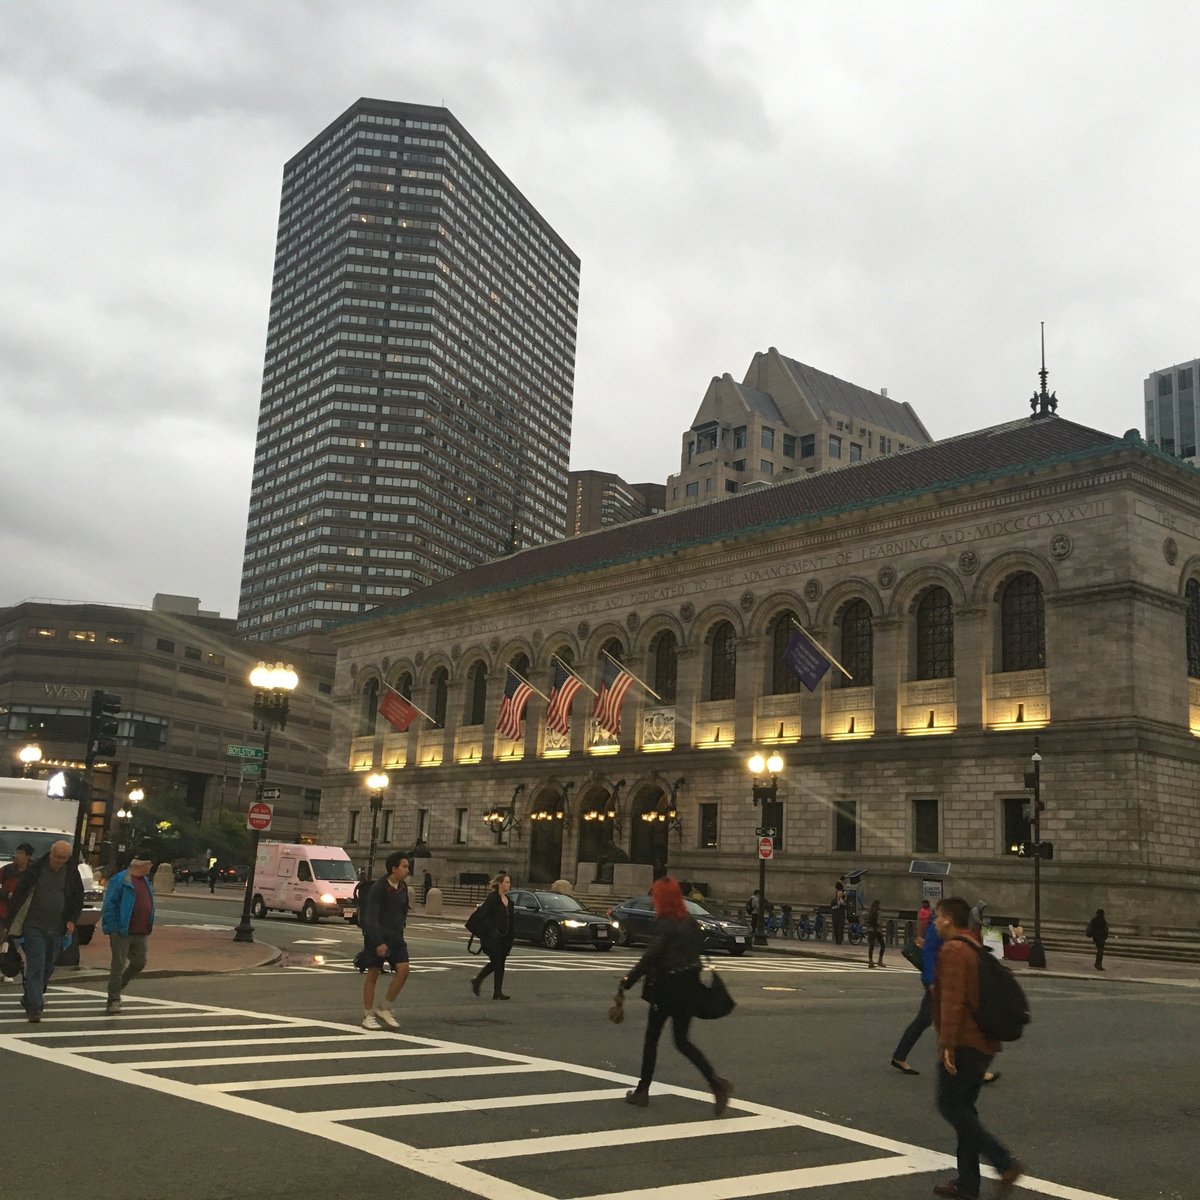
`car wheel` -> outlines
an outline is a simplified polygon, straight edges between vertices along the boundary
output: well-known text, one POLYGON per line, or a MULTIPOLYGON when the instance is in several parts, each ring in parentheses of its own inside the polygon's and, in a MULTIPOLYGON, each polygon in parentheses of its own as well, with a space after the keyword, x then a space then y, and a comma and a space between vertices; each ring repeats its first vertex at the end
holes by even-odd
POLYGON ((297 914, 299 919, 307 923, 316 924, 318 917, 315 906, 311 900, 305 902, 299 913, 297 914))
POLYGON ((745 954, 747 948, 744 946, 734 946, 729 948, 729 952, 730 956, 738 957, 745 954))
POLYGON ((252 901, 252 913, 255 918, 260 920, 265 919, 267 913, 267 909, 261 895, 255 895, 252 901))
POLYGON ((625 927, 621 925, 616 932, 615 937, 615 943, 620 946, 624 947, 630 945, 629 933, 625 927))
POLYGON ((562 932, 560 926, 554 923, 549 923, 544 927, 542 938, 542 942, 546 948, 553 950, 560 949, 562 942, 562 932))
POLYGON ((79 945, 88 945, 92 940, 94 935, 95 925, 89 926, 77 927, 77 937, 79 945))
POLYGON ((606 952, 611 951, 612 947, 611 942, 606 944, 599 944, 595 947, 599 951, 606 952))

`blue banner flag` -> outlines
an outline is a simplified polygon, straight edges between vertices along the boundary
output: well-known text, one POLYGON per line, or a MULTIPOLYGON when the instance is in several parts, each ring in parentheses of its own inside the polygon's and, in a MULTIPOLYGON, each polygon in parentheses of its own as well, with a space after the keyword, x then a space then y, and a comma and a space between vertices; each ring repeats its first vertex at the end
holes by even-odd
POLYGON ((784 663, 810 692, 814 692, 831 665, 829 658, 823 652, 802 629, 797 628, 793 633, 783 654, 784 663))

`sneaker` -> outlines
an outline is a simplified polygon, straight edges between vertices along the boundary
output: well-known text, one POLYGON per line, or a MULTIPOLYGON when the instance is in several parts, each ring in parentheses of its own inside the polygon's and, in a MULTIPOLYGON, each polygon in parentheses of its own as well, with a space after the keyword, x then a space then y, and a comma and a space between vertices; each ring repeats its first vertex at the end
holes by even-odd
POLYGON ((111 1000, 107 1003, 105 1011, 106 1015, 110 1015, 119 1014, 121 1010, 121 1002, 118 998, 117 1000, 111 1000))
POLYGON ((493 996, 493 1000, 500 1000, 507 1001, 511 999, 509 995, 502 993, 495 993, 493 996))
POLYGON ((362 1028, 370 1030, 381 1030, 382 1026, 375 1012, 373 1011, 365 1014, 361 1024, 362 1028))
POLYGON ((713 1082, 712 1087, 714 1095, 714 1113, 718 1116, 722 1115, 728 1104, 729 1099, 733 1092, 733 1086, 731 1082, 718 1076, 713 1082))
POLYGON ((932 1190, 935 1195, 953 1200, 978 1200, 977 1194, 969 1193, 960 1189, 956 1179, 946 1183, 935 1185, 932 1190))
POLYGON ((649 1098, 648 1093, 635 1090, 631 1090, 626 1093, 625 1098, 625 1102, 635 1107, 644 1108, 648 1107, 649 1103, 649 1098))
POLYGON ((40 1010, 29 1010, 27 1018, 28 1022, 33 1023, 39 1023, 42 1015, 40 1010))
POLYGON ((399 1023, 394 1016, 390 1009, 379 1007, 374 1010, 374 1014, 377 1019, 389 1028, 398 1029, 399 1023))

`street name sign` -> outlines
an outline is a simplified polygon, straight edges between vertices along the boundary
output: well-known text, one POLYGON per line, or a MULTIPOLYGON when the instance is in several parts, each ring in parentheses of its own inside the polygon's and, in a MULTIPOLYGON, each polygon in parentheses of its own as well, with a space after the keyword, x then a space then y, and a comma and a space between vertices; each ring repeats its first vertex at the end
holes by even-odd
POLYGON ((257 802, 250 805, 247 814, 247 827, 253 831, 260 832, 268 831, 271 827, 273 818, 273 807, 270 803, 257 802))
POLYGON ((226 757, 256 760, 261 760, 264 756, 264 751, 262 747, 258 747, 242 745, 226 745, 226 757))
POLYGON ((762 836, 759 838, 758 851, 758 855, 760 859, 767 860, 771 859, 773 855, 773 838, 769 836, 762 836))

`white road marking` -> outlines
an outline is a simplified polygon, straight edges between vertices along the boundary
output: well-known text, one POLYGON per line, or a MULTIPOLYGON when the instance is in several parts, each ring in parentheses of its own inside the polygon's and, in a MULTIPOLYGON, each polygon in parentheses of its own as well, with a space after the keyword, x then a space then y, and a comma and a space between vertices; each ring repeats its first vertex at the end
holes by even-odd
MULTIPOLYGON (((149 1060, 124 1064, 134 1070, 163 1070, 190 1067, 207 1067, 248 1064, 277 1063, 291 1063, 314 1061, 344 1060, 347 1056, 343 1050, 311 1053, 288 1053, 277 1055, 253 1055, 171 1060, 149 1060)), ((453 1052, 444 1049, 381 1046, 377 1048, 362 1050, 356 1055, 356 1059, 444 1054, 453 1052)), ((295 1041, 301 1041, 306 1039, 289 1039, 295 1041)), ((444 1074, 455 1074, 451 1071, 444 1074)))
MULTIPOLYGON (((751 1129, 795 1127, 884 1153, 884 1157, 751 1175, 639 1188, 584 1197, 576 1200, 726 1200, 950 1169, 954 1160, 948 1155, 806 1115, 735 1098, 726 1120, 560 1135, 512 1143, 417 1147, 359 1128, 350 1122, 435 1112, 482 1111, 522 1104, 554 1107, 571 1102, 616 1098, 633 1080, 630 1076, 597 1068, 433 1038, 355 1031, 345 1024, 214 1006, 184 1005, 161 1000, 154 1015, 162 1021, 195 1019, 197 1008, 205 1015, 256 1024, 158 1026, 168 1037, 189 1029, 203 1034, 220 1028, 277 1030, 284 1027, 360 1037, 369 1055, 381 1038, 400 1043, 412 1054, 457 1054, 495 1060, 496 1065, 380 1074, 364 1073, 223 1083, 191 1083, 142 1071, 135 1065, 87 1056, 88 1046, 49 1046, 46 1037, 70 1037, 76 1030, 0 1033, 0 1049, 203 1104, 324 1139, 444 1182, 462 1194, 496 1200, 553 1200, 548 1194, 467 1167, 463 1160, 536 1154, 544 1168, 547 1155, 602 1145, 651 1143, 679 1136, 721 1136, 751 1129), (523 1073, 565 1074, 607 1083, 609 1087, 523 1097, 485 1096, 454 1101, 307 1112, 284 1109, 241 1096, 237 1092, 358 1084, 375 1079, 398 1080, 504 1075, 523 1073)), ((1113 1200, 1100 1194, 1024 1176, 1022 1189, 1061 1200, 1113 1200)), ((711 1106, 710 1093, 665 1084, 656 1091, 711 1106)), ((306 1055, 285 1053, 268 1057, 271 1062, 304 1061, 306 1055)), ((88 1020, 92 1014, 78 1009, 63 1020, 88 1020)), ((258 1055, 217 1061, 233 1064, 258 1061, 258 1055)), ((103 993, 73 992, 102 1003, 103 993)), ((81 1036, 95 1038, 111 1031, 87 1030, 81 1036)), ((120 1048, 109 1044, 97 1051, 103 1054, 120 1048)), ((352 1054, 348 1048, 335 1056, 343 1060, 352 1054)))

